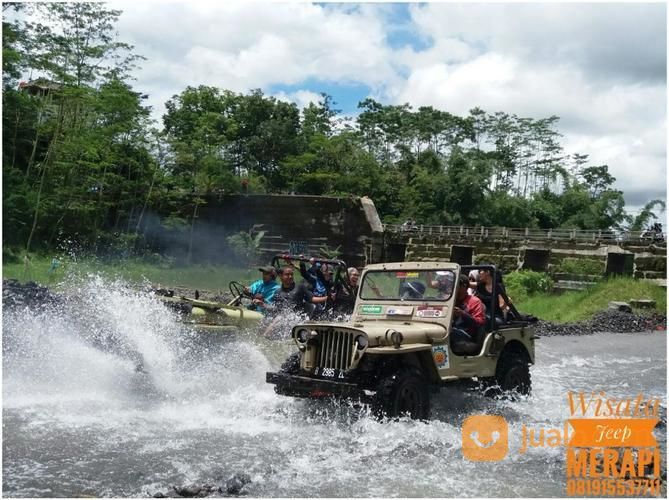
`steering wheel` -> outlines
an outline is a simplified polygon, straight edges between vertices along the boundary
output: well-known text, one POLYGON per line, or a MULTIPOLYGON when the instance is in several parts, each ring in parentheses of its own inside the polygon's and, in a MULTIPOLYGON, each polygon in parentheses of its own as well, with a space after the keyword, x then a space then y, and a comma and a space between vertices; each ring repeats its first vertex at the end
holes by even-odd
POLYGON ((229 284, 229 289, 231 293, 234 298, 228 305, 240 305, 243 298, 252 298, 250 294, 245 291, 245 286, 240 283, 232 280, 229 284))

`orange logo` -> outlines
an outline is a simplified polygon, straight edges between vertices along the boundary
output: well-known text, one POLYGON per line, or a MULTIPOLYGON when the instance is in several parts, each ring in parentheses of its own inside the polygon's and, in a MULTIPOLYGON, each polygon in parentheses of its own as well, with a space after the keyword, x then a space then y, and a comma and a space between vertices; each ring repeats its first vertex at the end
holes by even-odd
POLYGON ((502 416, 490 415, 475 415, 465 419, 462 428, 462 447, 464 457, 472 461, 500 461, 508 454, 508 424, 502 416))

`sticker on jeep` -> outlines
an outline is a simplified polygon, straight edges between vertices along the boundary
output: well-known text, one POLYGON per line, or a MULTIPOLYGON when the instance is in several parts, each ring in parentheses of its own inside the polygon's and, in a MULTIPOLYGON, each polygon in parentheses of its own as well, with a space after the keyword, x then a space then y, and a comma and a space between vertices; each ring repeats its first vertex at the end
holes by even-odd
POLYGON ((386 312, 387 315, 411 315, 413 312, 413 307, 389 307, 386 312))
POLYGON ((434 361, 439 369, 445 368, 449 368, 450 366, 447 349, 443 346, 434 346, 432 349, 433 353, 433 357, 434 361))
POLYGON ((443 307, 439 306, 419 306, 417 309, 416 316, 424 318, 439 318, 443 316, 443 307))
POLYGON ((398 271, 395 276, 397 278, 419 278, 420 274, 421 273, 415 272, 398 271))
POLYGON ((361 313, 364 314, 370 314, 379 315, 383 313, 383 306, 379 305, 363 305, 361 309, 361 313))

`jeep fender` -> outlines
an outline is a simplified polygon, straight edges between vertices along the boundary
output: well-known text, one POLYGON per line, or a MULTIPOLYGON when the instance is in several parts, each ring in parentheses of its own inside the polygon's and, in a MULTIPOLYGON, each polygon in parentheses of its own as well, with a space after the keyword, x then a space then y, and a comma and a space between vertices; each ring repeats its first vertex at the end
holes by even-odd
POLYGON ((505 343, 505 345, 502 351, 499 355, 500 360, 509 355, 518 355, 522 356, 526 359, 529 364, 534 364, 534 360, 525 346, 520 340, 512 339, 505 343))
POLYGON ((415 367, 420 370, 427 381, 432 382, 438 382, 441 380, 432 356, 432 344, 410 344, 397 348, 390 346, 367 348, 365 352, 368 355, 395 356, 400 360, 402 364, 415 367))

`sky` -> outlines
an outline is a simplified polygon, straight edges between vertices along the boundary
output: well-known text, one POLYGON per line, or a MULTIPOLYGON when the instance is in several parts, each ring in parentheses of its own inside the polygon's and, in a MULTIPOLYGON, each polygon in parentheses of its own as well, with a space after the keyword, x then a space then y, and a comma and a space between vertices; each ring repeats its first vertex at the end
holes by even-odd
POLYGON ((665 3, 468 3, 332 3, 231 1, 226 2, 118 0, 109 4, 123 11, 118 24, 118 39, 135 45, 135 52, 147 58, 136 72, 135 88, 145 94, 158 119, 164 111, 164 103, 187 86, 210 85, 243 93, 258 87, 267 94, 302 105, 318 101, 320 91, 330 94, 344 114, 357 115, 357 102, 369 96, 385 104, 428 105, 463 116, 476 106, 490 113, 499 111, 537 119, 557 115, 565 153, 589 154, 591 165, 607 164, 616 181, 615 187, 624 191, 628 212, 637 210, 654 197, 666 200, 666 114, 667 16, 665 3))

